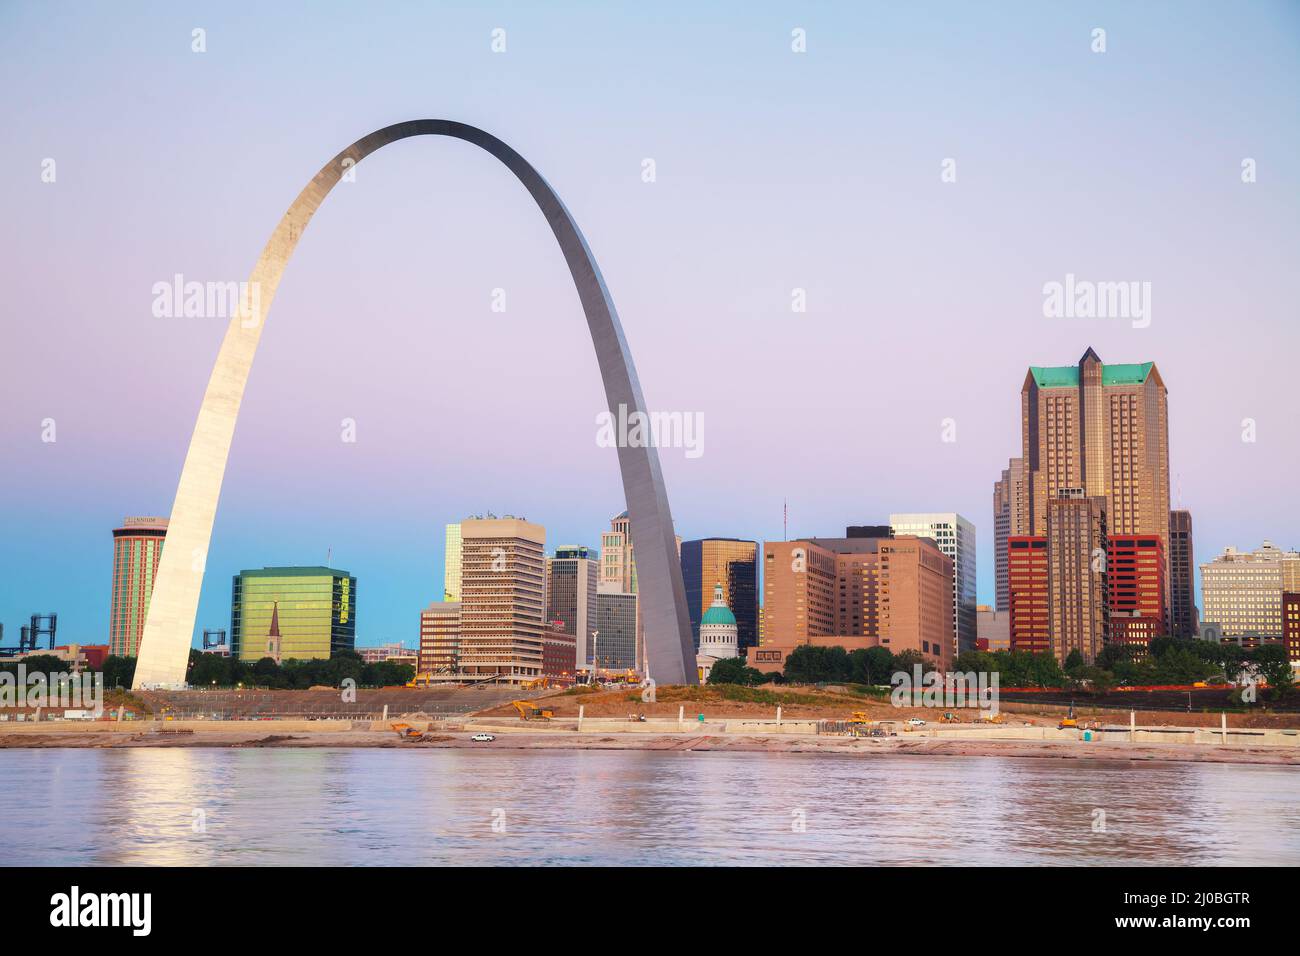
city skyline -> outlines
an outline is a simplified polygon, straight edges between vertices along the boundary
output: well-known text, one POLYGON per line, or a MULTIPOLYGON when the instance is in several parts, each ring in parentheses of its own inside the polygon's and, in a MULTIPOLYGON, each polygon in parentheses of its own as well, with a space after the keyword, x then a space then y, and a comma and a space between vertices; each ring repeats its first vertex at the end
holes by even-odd
MULTIPOLYGON (((459 522, 447 522, 437 526, 440 531, 437 546, 432 548, 430 552, 434 559, 434 567, 430 575, 431 587, 441 580, 444 588, 448 587, 446 553, 452 539, 452 531, 459 532, 459 522), (442 559, 437 558, 441 553, 442 559)), ((407 622, 403 622, 404 626, 400 626, 393 630, 386 630, 387 624, 372 630, 367 629, 358 633, 356 647, 374 647, 393 641, 399 642, 408 638, 407 632, 412 629, 407 622)), ((995 555, 991 554, 987 556, 988 566, 982 560, 978 565, 978 577, 979 583, 978 604, 994 606, 996 595, 996 580, 995 555)), ((191 647, 200 647, 200 639, 204 629, 224 627, 229 621, 228 616, 219 620, 196 620, 191 647)), ((1196 605, 1203 617, 1201 577, 1197 569, 1193 569, 1193 580, 1196 605)), ((165 528, 167 520, 164 516, 159 518, 125 518, 127 525, 153 522, 160 522, 165 528)), ((790 534, 789 538, 768 538, 759 540, 776 541, 784 540, 791 541, 807 538, 814 540, 816 536, 790 534)), ((703 535, 701 540, 710 541, 735 541, 744 539, 725 538, 715 534, 703 535)), ((999 515, 991 508, 987 517, 987 527, 994 529, 999 515)), ((546 549, 547 559, 553 558, 557 550, 566 547, 565 544, 546 549)), ((1213 553, 1217 555, 1239 547, 1234 544, 1227 544, 1213 553)), ((626 512, 622 512, 613 519, 616 527, 619 521, 626 525, 626 512)), ((608 531, 598 532, 586 536, 604 540, 608 535, 608 531)), ((93 644, 101 642, 93 635, 82 639, 84 643, 93 644)), ((982 554, 991 548, 981 543, 978 550, 982 554)), ((602 558, 603 551, 599 548, 592 550, 598 558, 602 558)), ((117 592, 116 572, 114 572, 113 592, 117 592)), ((1030 365, 1031 375, 1042 370, 1030 365)), ((1196 562, 1198 567, 1207 560, 1199 557, 1196 562)), ((117 528, 113 532, 116 539, 123 529, 117 528)), ((284 566, 297 566, 296 562, 286 561, 284 566)), ((635 564, 631 568, 632 579, 635 580, 635 564)), ((21 614, 19 620, 25 620, 31 614, 21 614)), ((1085 354, 1085 358, 1094 353, 1090 347, 1085 354)), ((679 550, 681 545, 681 534, 677 535, 679 550)), ((426 598, 425 601, 437 600, 437 596, 426 598)), ((58 607, 53 607, 55 613, 62 613, 58 607)), ((911 515, 903 517, 926 517, 921 515, 911 515)), ((1250 546, 1248 543, 1242 550, 1249 550, 1250 546)), ((396 616, 409 617, 409 614, 400 614, 396 616)), ((896 515, 889 515, 891 519, 900 517, 896 515)), ((157 561, 156 556, 153 560, 155 568, 157 561)), ((960 518, 954 512, 951 517, 960 518)), ((1197 555, 1205 554, 1198 549, 1197 555)), ((979 524, 972 522, 978 530, 979 524)), ((757 591, 761 596, 761 586, 757 591)), ((381 619, 387 616, 380 613, 381 619)), ((622 571, 626 575, 629 569, 622 571)), ((79 638, 69 637, 73 641, 79 638)), ((68 634, 65 626, 64 635, 68 634)), ((1006 475, 1005 469, 1001 474, 1006 475)), ((763 603, 760 599, 759 606, 763 603)))
POLYGON ((1300 0, 1133 0, 798 4, 776 0, 620 4, 586 0, 284 0, 271 4, 0 0, 0 209, 4 285, 0 377, 0 798, 21 924, 61 938, 185 940, 237 867, 266 903, 245 935, 302 910, 305 938, 376 937, 364 906, 314 922, 301 901, 336 896, 341 868, 394 877, 446 868, 563 874, 584 867, 681 883, 686 872, 878 870, 906 917, 932 918, 935 872, 988 871, 987 901, 1062 900, 1032 909, 1027 931, 1129 939, 1170 930, 1246 941, 1288 917, 1274 869, 1300 862, 1300 429, 1294 417, 1300 326, 1300 0))
MULTIPOLYGON (((1197 562, 1226 548, 1300 544, 1300 518, 1284 507, 1300 451, 1288 419, 1288 361, 1299 336, 1284 263, 1297 259, 1296 130, 1272 118, 1295 113, 1290 49, 1266 27, 1294 25, 1294 14, 1267 7, 1237 14, 1266 29, 1237 31, 1228 13, 1201 10, 1172 25, 1149 12, 1105 4, 1067 24, 1046 14, 950 9, 904 22, 893 10, 870 16, 871 29, 931 42, 937 73, 900 86, 915 71, 890 48, 865 65, 843 34, 867 13, 837 14, 834 29, 808 14, 808 59, 790 60, 787 13, 726 31, 681 32, 625 10, 590 22, 597 38, 633 27, 680 67, 640 84, 625 47, 565 39, 566 19, 510 11, 511 52, 499 59, 470 43, 427 58, 417 32, 349 82, 329 118, 296 109, 304 88, 259 51, 232 50, 234 13, 208 15, 209 52, 191 54, 186 25, 124 11, 127 29, 110 28, 92 11, 62 43, 59 57, 42 53, 56 26, 17 6, 5 12, 6 64, 75 106, 43 114, 19 100, 2 105, 15 133, 0 190, 16 228, 2 248, 13 265, 12 314, 0 367, 8 391, 0 436, 24 464, 5 476, 0 611, 8 635, 33 612, 58 611, 66 639, 107 641, 109 530, 127 514, 165 516, 222 323, 150 315, 151 287, 176 275, 238 282, 299 181, 384 104, 394 119, 433 112, 479 120, 504 134, 551 176, 603 256, 654 408, 697 411, 708 424, 705 454, 662 453, 679 536, 780 540, 782 502, 789 500, 792 538, 906 511, 958 511, 978 528, 978 601, 994 604, 989 483, 1018 451, 1014 391, 1027 366, 1071 363, 1090 346, 1107 358, 1156 361, 1169 388, 1171 504, 1195 515, 1197 562), (1071 277, 1152 281, 1152 323, 1043 317, 1043 285, 1071 277), (255 114, 222 113, 169 130, 169 151, 139 149, 216 70, 255 114), (574 87, 594 56, 615 81, 583 107, 542 115, 536 78, 574 87), (1251 65, 1250 75, 1209 82, 1196 66, 1213 34, 1215 55, 1251 65), (933 34, 931 16, 979 28, 982 44, 933 34), (1096 17, 1107 21, 1113 47, 1098 57, 1080 40, 1096 17), (82 80, 100 55, 114 58, 114 80, 86 91, 82 80), (1143 115, 1174 118, 1148 131, 1110 109, 1118 96, 1143 115), (851 65, 866 86, 887 91, 866 102, 836 81, 851 65), (157 90, 149 111, 122 104, 123 83, 157 90), (873 363, 870 389, 857 367, 878 341, 898 359, 873 363), (592 112, 609 136, 577 146, 566 133, 588 126, 592 112), (284 137, 253 142, 248 129, 284 116, 284 137), (786 388, 792 368, 814 374, 816 398, 786 388), (1187 158, 1183 135, 1213 137, 1217 149, 1187 158), (720 57, 749 88, 739 93, 708 64, 720 57), (671 225, 688 214, 703 226, 673 244, 671 225), (1035 95, 989 96, 988 75, 1035 95), (787 200, 749 209, 758 184, 787 200), (1241 158, 1259 160, 1258 182, 1240 182, 1241 158), (792 117, 779 136, 769 126, 774 104, 792 117), (57 182, 40 182, 42 158, 58 160, 57 182), (807 290, 808 312, 791 313, 790 291, 807 290), (941 183, 940 163, 956 157, 957 182, 941 183), (830 111, 860 115, 860 124, 825 123, 830 111), (806 479, 809 460, 826 464, 815 488, 806 479), (656 159, 657 181, 641 181, 643 159, 656 159), (1187 109, 1189 87, 1214 116, 1187 109), (1257 441, 1243 442, 1243 419, 1257 424, 1257 441)), ((436 599, 442 525, 486 507, 541 517, 554 541, 592 541, 624 501, 612 460, 593 440, 602 398, 561 262, 545 259, 545 223, 470 156, 441 147, 369 164, 311 236, 285 282, 231 456, 195 632, 227 624, 225 580, 245 566, 336 563, 368 582, 364 643, 406 638, 415 610, 436 599), (492 362, 515 379, 470 410, 456 396, 492 362), (401 193, 433 161, 451 184, 404 201, 401 193), (388 356, 351 334, 359 321, 410 347, 388 356), (518 461, 561 462, 519 483, 518 461), (357 444, 338 440, 343 418, 357 422, 357 444), (508 291, 507 312, 489 310, 494 288, 508 291), (453 227, 426 226, 432 210, 453 227), (434 262, 429 271, 386 264, 434 262)), ((463 11, 446 15, 448 36, 487 35, 486 20, 463 11)), ((329 46, 318 26, 293 22, 302 43, 329 46)))

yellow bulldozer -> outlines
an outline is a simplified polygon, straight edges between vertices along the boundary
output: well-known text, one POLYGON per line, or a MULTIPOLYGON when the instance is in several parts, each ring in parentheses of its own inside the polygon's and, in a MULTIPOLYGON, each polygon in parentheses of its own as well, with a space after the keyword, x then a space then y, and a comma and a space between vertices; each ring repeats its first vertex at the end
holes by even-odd
POLYGON ((543 708, 531 702, 522 700, 516 700, 511 703, 518 712, 522 720, 551 720, 554 716, 553 710, 549 708, 543 708))

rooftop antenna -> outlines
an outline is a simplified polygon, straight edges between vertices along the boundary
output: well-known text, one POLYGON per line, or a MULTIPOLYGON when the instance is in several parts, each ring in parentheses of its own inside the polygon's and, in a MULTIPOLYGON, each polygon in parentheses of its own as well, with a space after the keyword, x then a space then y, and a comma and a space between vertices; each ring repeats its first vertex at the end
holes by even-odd
POLYGON ((783 498, 783 541, 788 541, 788 504, 787 500, 783 498))
POLYGON ((332 559, 332 545, 327 548, 327 554, 326 567, 329 567, 332 559))

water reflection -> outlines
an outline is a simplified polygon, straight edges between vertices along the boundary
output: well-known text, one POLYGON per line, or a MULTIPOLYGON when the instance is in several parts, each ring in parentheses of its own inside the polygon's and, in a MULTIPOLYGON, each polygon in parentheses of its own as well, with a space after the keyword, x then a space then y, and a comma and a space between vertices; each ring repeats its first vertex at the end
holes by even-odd
POLYGON ((7 864, 355 865, 378 864, 1055 864, 1294 864, 1300 861, 1300 779, 1295 768, 1032 759, 594 751, 237 749, 0 750, 0 862, 7 864))

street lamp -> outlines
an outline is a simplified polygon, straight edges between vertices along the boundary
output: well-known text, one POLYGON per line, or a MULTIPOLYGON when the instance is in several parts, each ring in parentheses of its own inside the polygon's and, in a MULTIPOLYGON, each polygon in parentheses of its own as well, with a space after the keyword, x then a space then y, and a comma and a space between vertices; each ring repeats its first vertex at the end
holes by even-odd
POLYGON ((592 666, 590 683, 595 685, 598 667, 597 640, 599 630, 592 630, 592 666))

